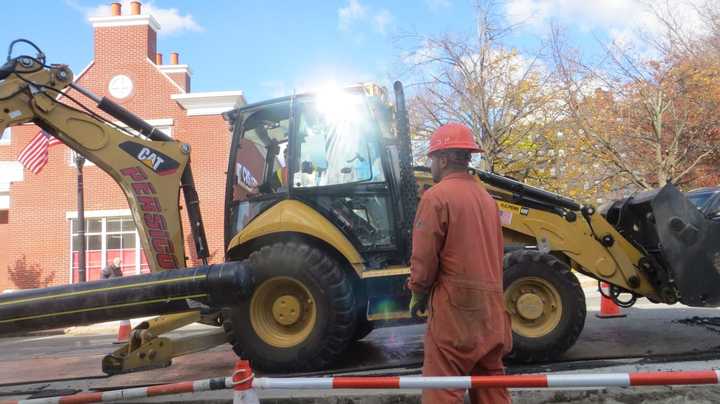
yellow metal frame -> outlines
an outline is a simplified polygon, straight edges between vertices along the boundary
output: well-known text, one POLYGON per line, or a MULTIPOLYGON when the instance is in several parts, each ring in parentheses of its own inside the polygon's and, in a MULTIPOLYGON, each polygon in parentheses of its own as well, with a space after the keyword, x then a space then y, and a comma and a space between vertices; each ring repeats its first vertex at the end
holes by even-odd
MULTIPOLYGON (((504 217, 510 221, 503 224, 503 234, 506 243, 535 243, 543 252, 555 252, 563 254, 569 258, 571 266, 589 274, 595 278, 623 288, 639 295, 659 299, 659 295, 648 279, 639 269, 638 262, 644 255, 629 242, 595 210, 590 217, 591 227, 578 211, 574 221, 570 221, 560 215, 542 210, 525 207, 509 202, 512 198, 508 191, 489 185, 483 184, 491 195, 497 199, 498 208, 505 213, 504 217), (611 246, 605 246, 599 240, 606 236, 611 236, 614 241, 611 246), (634 276, 639 281, 634 288, 629 279, 634 276)), ((432 185, 431 173, 415 172, 421 190, 424 186, 432 185)))
POLYGON ((504 224, 504 228, 536 239, 539 247, 550 252, 559 252, 570 258, 572 266, 590 274, 597 279, 601 279, 643 296, 658 297, 657 292, 643 273, 638 270, 638 262, 643 255, 621 235, 596 211, 590 217, 592 229, 578 211, 575 221, 570 221, 556 214, 537 209, 532 209, 499 200, 498 206, 500 210, 504 211, 509 221, 504 224), (612 246, 607 247, 598 240, 605 236, 611 236, 614 241, 612 246), (638 279, 637 287, 632 286, 633 282, 629 280, 633 276, 638 279))
POLYGON ((170 366, 172 358, 183 355, 208 349, 227 342, 225 333, 222 328, 186 337, 170 339, 159 335, 202 320, 202 315, 197 311, 161 316, 144 322, 135 327, 131 333, 129 342, 103 358, 102 363, 102 369, 107 374, 115 374, 131 372, 146 369, 170 366))
POLYGON ((293 200, 285 200, 278 203, 256 217, 241 231, 233 237, 228 246, 228 251, 260 237, 283 232, 291 232, 304 234, 324 241, 340 252, 352 266, 356 273, 360 276, 366 271, 363 259, 355 248, 345 236, 328 220, 312 208, 301 202, 293 200))

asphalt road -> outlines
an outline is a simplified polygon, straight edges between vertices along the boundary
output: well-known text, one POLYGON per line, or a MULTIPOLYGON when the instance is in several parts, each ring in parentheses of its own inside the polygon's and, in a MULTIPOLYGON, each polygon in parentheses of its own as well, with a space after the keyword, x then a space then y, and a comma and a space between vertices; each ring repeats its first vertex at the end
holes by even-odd
MULTIPOLYGON (((170 367, 129 374, 106 377, 100 369, 100 359, 118 347, 112 343, 116 336, 107 328, 104 333, 88 335, 39 335, 0 339, 0 400, 11 395, 47 389, 108 389, 121 387, 202 379, 230 375, 236 358, 227 344, 207 351, 176 358, 170 367)), ((524 373, 596 369, 624 364, 647 363, 666 363, 683 361, 720 359, 720 312, 716 309, 703 309, 658 305, 640 301, 635 307, 623 310, 627 317, 614 319, 600 319, 595 316, 599 307, 599 295, 587 290, 588 314, 584 330, 576 344, 558 362, 528 366, 509 365, 508 373, 524 373)), ((422 360, 422 339, 424 325, 376 329, 367 338, 354 344, 347 355, 330 373, 339 374, 367 372, 378 374, 417 374, 422 360)), ((176 332, 175 335, 190 335, 203 331, 203 326, 195 325, 176 332)))

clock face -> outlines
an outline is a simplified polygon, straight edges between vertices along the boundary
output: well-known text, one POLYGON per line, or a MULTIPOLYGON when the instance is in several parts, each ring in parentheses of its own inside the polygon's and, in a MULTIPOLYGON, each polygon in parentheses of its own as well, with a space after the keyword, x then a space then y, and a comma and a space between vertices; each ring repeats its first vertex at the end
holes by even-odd
POLYGON ((128 76, 124 75, 115 75, 110 81, 108 87, 109 93, 115 98, 119 99, 123 99, 127 97, 132 93, 133 87, 133 82, 128 76))

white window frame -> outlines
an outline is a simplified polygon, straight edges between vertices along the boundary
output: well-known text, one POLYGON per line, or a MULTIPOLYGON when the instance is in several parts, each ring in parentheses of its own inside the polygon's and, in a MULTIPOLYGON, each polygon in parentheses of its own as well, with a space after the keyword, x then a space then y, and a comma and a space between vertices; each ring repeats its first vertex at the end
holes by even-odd
MULTIPOLYGON (((85 219, 97 218, 101 218, 101 263, 107 265, 107 242, 106 237, 108 236, 107 227, 107 220, 113 218, 128 218, 132 219, 131 213, 129 209, 90 211, 85 212, 85 219)), ((68 263, 69 278, 71 283, 73 282, 73 263, 72 259, 73 253, 73 245, 72 241, 73 237, 72 220, 77 220, 78 216, 77 212, 66 212, 66 218, 69 228, 69 255, 70 259, 68 263)), ((142 248, 137 227, 134 232, 135 234, 135 274, 141 274, 140 252, 142 248)), ((113 232, 109 234, 123 234, 121 233, 113 232)))

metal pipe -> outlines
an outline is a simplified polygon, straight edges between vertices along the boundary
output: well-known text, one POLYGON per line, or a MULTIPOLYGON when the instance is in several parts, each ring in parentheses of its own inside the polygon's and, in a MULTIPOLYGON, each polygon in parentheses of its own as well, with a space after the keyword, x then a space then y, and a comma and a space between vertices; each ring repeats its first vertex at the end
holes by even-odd
POLYGON ((75 83, 69 83, 68 86, 74 89, 87 97, 91 99, 96 103, 99 104, 102 100, 100 97, 89 90, 75 83))
POLYGON ((202 218, 199 201, 199 197, 195 187, 191 166, 187 164, 181 177, 181 181, 187 214, 190 224, 190 228, 197 256, 206 266, 209 255, 207 239, 202 218))
POLYGON ((126 124, 131 128, 136 130, 149 138, 153 140, 168 141, 174 140, 163 132, 155 128, 136 115, 106 97, 100 97, 92 92, 79 85, 71 82, 69 86, 92 100, 96 103, 98 108, 126 124))
POLYGON ((582 206, 572 199, 548 191, 533 187, 518 181, 496 174, 478 170, 477 174, 483 182, 515 193, 521 198, 526 196, 564 208, 574 211, 579 211, 582 206))
POLYGON ((253 280, 249 271, 242 262, 228 262, 223 264, 206 265, 190 269, 172 270, 140 275, 16 292, 0 295, 0 335, 4 334, 75 326, 145 316, 175 313, 194 310, 188 303, 188 298, 215 307, 231 306, 248 297, 252 289, 253 280))

